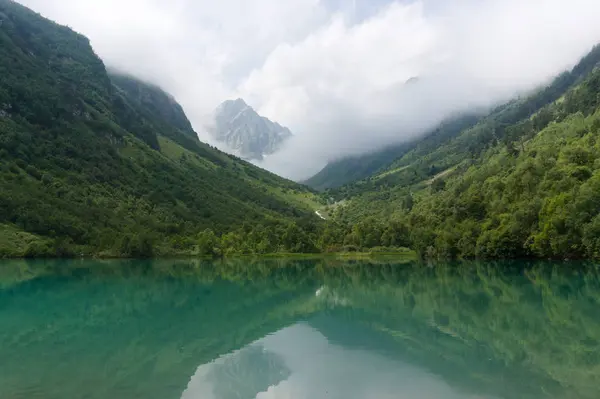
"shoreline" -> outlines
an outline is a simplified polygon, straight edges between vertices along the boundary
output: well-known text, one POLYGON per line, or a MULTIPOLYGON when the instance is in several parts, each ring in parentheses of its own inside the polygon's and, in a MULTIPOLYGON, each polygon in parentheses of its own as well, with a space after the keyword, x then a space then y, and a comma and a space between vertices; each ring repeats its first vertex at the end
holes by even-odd
POLYGON ((415 260, 419 259, 415 251, 400 251, 398 252, 350 252, 312 253, 280 253, 258 254, 239 254, 224 256, 213 256, 186 254, 178 254, 141 258, 110 256, 92 256, 70 257, 24 257, 20 256, 14 257, 1 257, 0 261, 19 260, 29 260, 33 261, 38 260, 150 260, 189 259, 212 260, 251 259, 320 259, 324 258, 333 259, 361 259, 386 257, 401 258, 415 260))

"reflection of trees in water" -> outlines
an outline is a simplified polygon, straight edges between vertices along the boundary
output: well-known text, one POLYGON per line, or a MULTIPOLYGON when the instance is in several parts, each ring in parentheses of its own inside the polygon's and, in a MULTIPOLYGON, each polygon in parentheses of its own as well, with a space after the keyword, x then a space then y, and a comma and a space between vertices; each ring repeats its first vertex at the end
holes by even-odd
POLYGON ((353 308, 335 313, 352 322, 359 322, 401 344, 394 350, 457 382, 461 380, 467 386, 488 388, 507 397, 553 397, 596 398, 600 395, 600 347, 598 343, 600 336, 600 281, 597 269, 584 264, 569 264, 574 270, 558 264, 496 263, 465 263, 458 265, 439 265, 435 268, 412 267, 408 268, 380 267, 357 270, 358 278, 349 270, 341 270, 342 279, 333 276, 326 282, 332 292, 347 299, 353 308))
MULTIPOLYGON (((33 392, 40 387, 45 398, 81 397, 98 398, 111 397, 111 393, 119 392, 122 397, 179 398, 197 367, 295 322, 297 313, 314 297, 314 291, 300 286, 277 284, 265 279, 252 283, 232 282, 205 271, 195 274, 196 264, 161 262, 63 262, 38 262, 27 264, 29 280, 11 284, 0 291, 0 357, 7 366, 0 375, 0 396, 9 396, 13 392, 33 392), (207 279, 215 280, 208 285, 207 279)), ((23 262, 17 268, 22 270, 23 262)))
POLYGON ((299 320, 309 320, 330 338, 346 345, 369 345, 422 366, 444 377, 450 383, 474 392, 488 392, 501 397, 548 398, 595 398, 599 396, 600 356, 600 280, 597 268, 584 264, 478 262, 429 266, 411 263, 399 265, 392 260, 379 262, 320 260, 243 260, 215 262, 182 260, 147 262, 134 261, 104 262, 9 262, 4 270, 0 294, 0 357, 19 366, 0 376, 0 387, 20 375, 49 384, 75 364, 84 369, 101 369, 94 381, 113 381, 117 384, 138 379, 147 381, 139 387, 149 397, 170 397, 152 385, 168 377, 184 388, 196 367, 299 320), (354 332, 341 337, 321 316, 346 324, 354 332), (352 342, 359 327, 365 330, 365 341, 352 342), (35 353, 55 351, 44 360, 35 353), (153 373, 162 376, 153 381, 146 378, 153 373), (63 359, 58 366, 53 359, 63 359), (322 286, 321 295, 314 294, 322 286))

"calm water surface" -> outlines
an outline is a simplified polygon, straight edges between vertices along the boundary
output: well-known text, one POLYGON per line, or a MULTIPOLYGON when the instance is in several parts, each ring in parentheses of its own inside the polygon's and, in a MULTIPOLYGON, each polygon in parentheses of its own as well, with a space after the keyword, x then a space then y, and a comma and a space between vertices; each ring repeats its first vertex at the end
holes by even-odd
POLYGON ((600 399, 600 273, 594 265, 569 263, 475 263, 424 265, 394 262, 290 261, 237 261, 210 263, 197 261, 117 262, 70 261, 50 262, 0 261, 0 399, 28 398, 261 399, 403 399, 524 399, 600 399))

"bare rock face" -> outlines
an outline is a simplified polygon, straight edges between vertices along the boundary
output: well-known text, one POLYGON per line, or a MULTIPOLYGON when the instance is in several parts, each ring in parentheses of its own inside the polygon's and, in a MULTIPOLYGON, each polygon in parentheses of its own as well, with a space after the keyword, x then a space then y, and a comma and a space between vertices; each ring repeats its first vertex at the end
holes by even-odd
POLYGON ((292 134, 289 129, 260 115, 241 99, 224 101, 215 111, 214 118, 215 124, 209 131, 214 139, 227 145, 231 151, 243 158, 251 160, 261 160, 267 155, 275 153, 292 134))

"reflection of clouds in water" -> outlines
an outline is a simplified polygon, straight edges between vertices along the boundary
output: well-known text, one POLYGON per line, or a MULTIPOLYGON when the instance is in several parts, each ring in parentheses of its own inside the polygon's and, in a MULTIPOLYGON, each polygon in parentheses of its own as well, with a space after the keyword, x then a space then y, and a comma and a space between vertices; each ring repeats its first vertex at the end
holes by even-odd
POLYGON ((287 378, 291 373, 280 356, 267 350, 259 343, 255 343, 231 354, 224 356, 209 364, 200 366, 192 378, 188 387, 183 394, 182 399, 192 399, 196 398, 209 399, 226 399, 255 398, 257 394, 287 378))
POLYGON ((226 356, 210 364, 201 366, 193 377, 181 399, 355 399, 473 399, 473 396, 457 392, 437 377, 407 364, 388 359, 377 353, 360 350, 351 350, 329 343, 321 333, 306 325, 298 324, 273 334, 242 350, 226 356), (262 357, 257 351, 247 352, 250 348, 261 348, 262 357), (281 358, 282 362, 272 360, 281 358))
POLYGON ((283 381, 280 385, 274 386, 268 388, 267 392, 259 393, 256 397, 256 399, 294 399, 298 397, 298 393, 294 394, 294 389, 292 385, 291 385, 289 381, 283 381))

